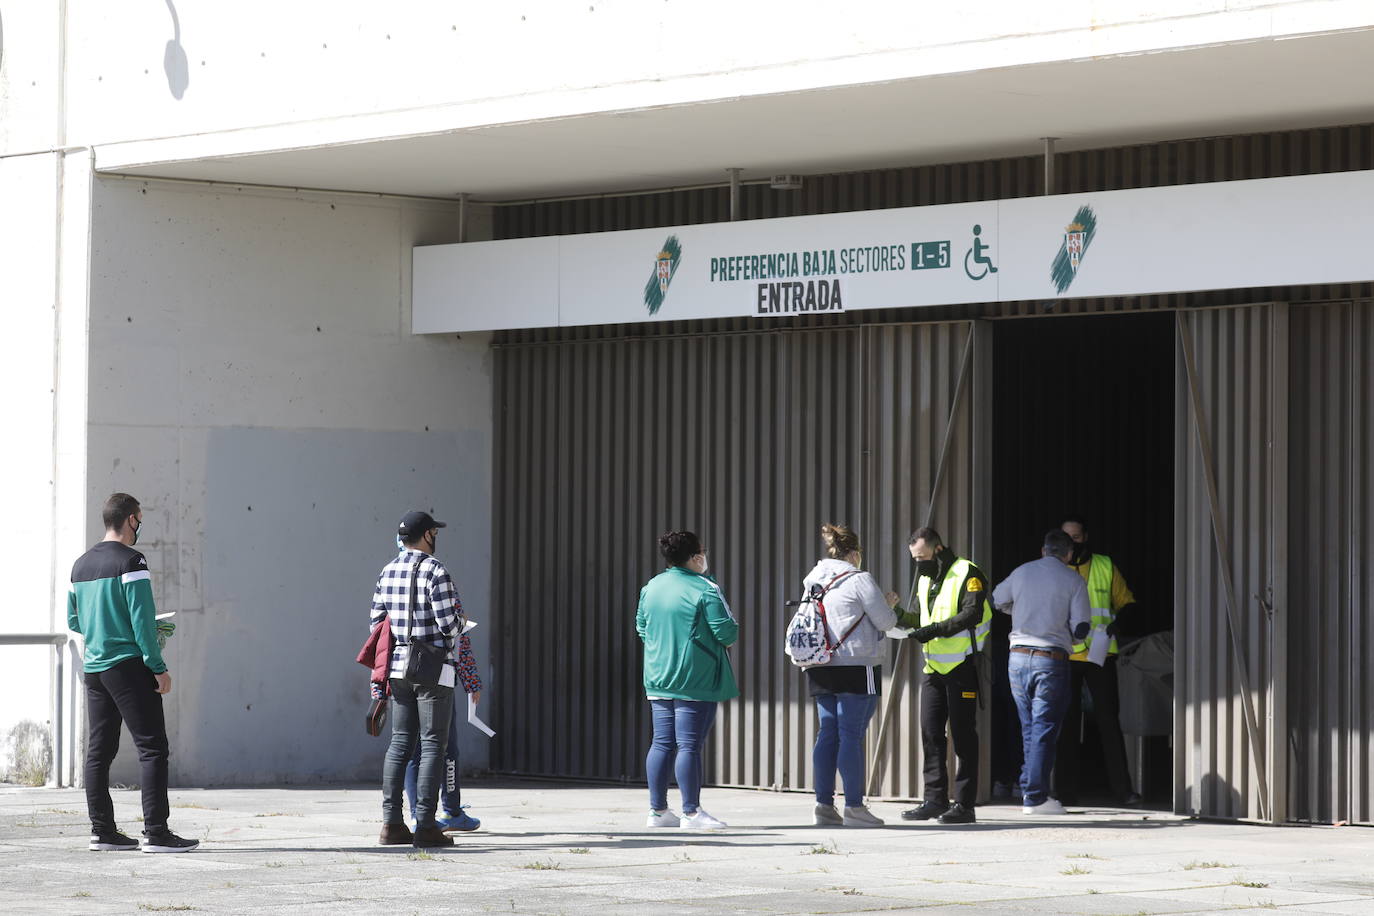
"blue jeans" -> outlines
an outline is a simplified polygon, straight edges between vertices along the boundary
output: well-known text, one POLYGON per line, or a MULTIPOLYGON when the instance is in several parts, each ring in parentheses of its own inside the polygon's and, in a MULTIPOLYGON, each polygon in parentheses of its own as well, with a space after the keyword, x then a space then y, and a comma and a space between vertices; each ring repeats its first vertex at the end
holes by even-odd
POLYGON ((453 707, 454 689, 450 687, 426 686, 391 677, 391 741, 385 757, 382 783, 383 795, 383 823, 388 824, 404 824, 403 799, 406 766, 418 743, 422 749, 417 784, 416 811, 417 828, 434 827, 438 795, 444 765, 443 750, 447 740, 453 707))
POLYGON ((1024 806, 1038 806, 1047 799, 1058 737, 1069 702, 1070 669, 1067 657, 1057 659, 1011 651, 1008 664, 1009 681, 1020 719, 1024 757, 1021 785, 1024 806))
POLYGON ((667 809, 667 791, 670 769, 674 770, 681 797, 682 815, 692 815, 698 810, 703 776, 702 750, 717 712, 717 702, 702 701, 655 699, 650 701, 652 714, 653 738, 646 760, 651 810, 660 811, 667 809))
POLYGON ((869 722, 877 705, 878 695, 842 693, 815 696, 820 725, 813 750, 813 765, 816 801, 822 805, 834 805, 836 769, 844 785, 846 807, 858 807, 864 804, 865 782, 865 755, 864 740, 869 722))
MULTIPOLYGON (((458 775, 459 756, 458 743, 459 717, 457 691, 445 749, 442 778, 439 796, 439 808, 445 815, 461 813, 461 792, 458 775)), ((418 776, 423 747, 418 741, 415 750, 408 763, 405 775, 405 792, 412 820, 415 816, 415 803, 417 796, 418 776)))

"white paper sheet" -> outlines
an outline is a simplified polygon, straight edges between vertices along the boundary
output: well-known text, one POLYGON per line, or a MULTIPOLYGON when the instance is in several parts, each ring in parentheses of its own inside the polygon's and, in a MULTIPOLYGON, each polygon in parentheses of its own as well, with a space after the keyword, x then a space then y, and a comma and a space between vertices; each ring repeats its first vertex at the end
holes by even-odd
POLYGON ((1110 646, 1111 638, 1106 632, 1106 625, 1093 626, 1090 636, 1091 642, 1088 651, 1088 661, 1100 667, 1105 664, 1110 646))
POLYGON ((482 721, 476 714, 476 705, 471 694, 467 694, 467 719, 468 723, 479 729, 489 737, 494 736, 495 732, 482 721))

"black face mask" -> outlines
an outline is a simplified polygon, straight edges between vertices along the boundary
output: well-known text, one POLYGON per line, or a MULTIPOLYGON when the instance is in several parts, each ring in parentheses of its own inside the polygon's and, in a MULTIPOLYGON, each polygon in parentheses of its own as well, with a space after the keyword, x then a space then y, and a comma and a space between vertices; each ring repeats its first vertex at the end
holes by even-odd
POLYGON ((1076 566, 1081 564, 1091 556, 1091 551, 1086 543, 1075 543, 1073 549, 1070 559, 1071 564, 1076 566))
POLYGON ((938 559, 930 559, 926 560, 916 560, 916 570, 918 575, 931 578, 935 577, 938 571, 938 559))

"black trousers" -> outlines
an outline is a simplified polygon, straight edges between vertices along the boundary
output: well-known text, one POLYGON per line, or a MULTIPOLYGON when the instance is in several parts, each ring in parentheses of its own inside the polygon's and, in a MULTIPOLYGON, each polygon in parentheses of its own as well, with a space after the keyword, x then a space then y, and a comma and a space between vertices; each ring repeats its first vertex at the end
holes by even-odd
POLYGON ((976 725, 979 684, 975 665, 970 661, 965 661, 946 674, 924 673, 920 709, 922 743, 924 758, 924 801, 951 801, 970 808, 975 806, 978 787, 979 740, 976 725), (947 749, 946 724, 953 738, 956 761, 953 799, 949 793, 949 781, 946 763, 947 749))
POLYGON ((1091 693, 1094 719, 1102 744, 1109 789, 1115 801, 1124 801, 1131 789, 1123 735, 1120 727, 1119 710, 1120 705, 1115 656, 1110 654, 1102 668, 1086 661, 1070 661, 1070 702, 1058 741, 1053 779, 1056 797, 1065 804, 1077 804, 1079 799, 1082 705, 1082 691, 1085 684, 1091 693))
POLYGON ((169 749, 161 695, 156 692, 156 678, 139 657, 118 663, 107 671, 84 674, 87 704, 88 738, 84 773, 88 810, 94 833, 108 833, 117 829, 109 787, 109 768, 118 751, 121 725, 127 725, 138 750, 141 768, 141 791, 145 834, 166 830, 169 815, 168 786, 169 749))

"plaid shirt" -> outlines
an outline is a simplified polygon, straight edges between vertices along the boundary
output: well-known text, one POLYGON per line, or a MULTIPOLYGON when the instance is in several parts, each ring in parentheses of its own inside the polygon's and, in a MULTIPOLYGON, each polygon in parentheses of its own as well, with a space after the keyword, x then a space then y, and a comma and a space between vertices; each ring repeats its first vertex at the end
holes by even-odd
POLYGON ((393 646, 389 675, 398 679, 404 675, 405 648, 412 637, 452 650, 464 624, 461 603, 448 572, 438 560, 422 551, 404 548, 381 572, 377 582, 371 607, 370 626, 375 627, 385 615, 389 615, 393 646), (406 625, 412 569, 418 561, 419 569, 416 578, 416 607, 412 610, 413 630, 406 625))

